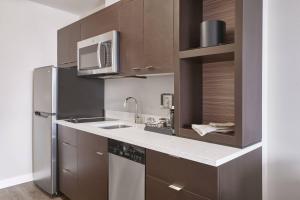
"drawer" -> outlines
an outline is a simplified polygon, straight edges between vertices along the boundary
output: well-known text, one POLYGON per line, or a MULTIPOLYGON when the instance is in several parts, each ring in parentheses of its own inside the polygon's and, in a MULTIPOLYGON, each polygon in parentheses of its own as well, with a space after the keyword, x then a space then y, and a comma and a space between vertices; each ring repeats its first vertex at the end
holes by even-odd
POLYGON ((66 170, 60 170, 59 180, 59 184, 60 192, 61 192, 70 199, 73 200, 78 199, 77 196, 78 196, 77 193, 78 190, 77 185, 77 177, 71 173, 66 170))
POLYGON ((146 178, 146 200, 211 200, 208 198, 199 196, 195 194, 189 192, 183 189, 179 191, 173 189, 169 187, 170 185, 158 179, 148 176, 146 178))
POLYGON ((88 149, 92 152, 95 152, 103 154, 107 154, 108 150, 108 142, 107 138, 102 137, 91 133, 84 132, 80 132, 78 138, 79 136, 79 138, 78 142, 80 146, 88 149))
POLYGON ((60 142, 64 142, 71 145, 76 146, 77 146, 77 142, 78 132, 76 129, 74 129, 67 127, 59 125, 58 128, 58 139, 60 142))
POLYGON ((75 174, 77 173, 77 148, 65 142, 59 142, 59 150, 58 148, 59 154, 59 166, 61 170, 65 170, 75 174))
POLYGON ((213 200, 217 199, 218 187, 218 173, 217 168, 191 161, 175 157, 165 154, 151 150, 147 150, 146 159, 146 174, 164 181, 167 183, 183 186, 185 190, 198 195, 207 197, 213 200))

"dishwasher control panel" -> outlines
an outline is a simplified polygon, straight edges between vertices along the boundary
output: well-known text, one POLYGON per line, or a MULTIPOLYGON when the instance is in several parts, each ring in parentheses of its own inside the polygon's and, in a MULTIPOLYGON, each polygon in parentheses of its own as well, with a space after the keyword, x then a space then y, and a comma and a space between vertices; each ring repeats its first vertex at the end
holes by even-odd
POLYGON ((141 147, 134 145, 122 142, 110 139, 109 138, 108 145, 109 153, 125 158, 142 164, 145 164, 145 149, 141 147))

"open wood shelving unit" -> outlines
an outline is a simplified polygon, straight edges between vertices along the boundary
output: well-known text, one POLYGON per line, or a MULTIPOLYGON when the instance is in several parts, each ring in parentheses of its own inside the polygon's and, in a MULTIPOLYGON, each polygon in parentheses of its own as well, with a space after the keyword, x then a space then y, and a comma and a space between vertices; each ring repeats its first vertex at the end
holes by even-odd
POLYGON ((175 114, 176 134, 181 137, 194 139, 242 148, 261 141, 261 89, 262 83, 261 79, 262 67, 262 0, 175 0, 175 53, 176 57, 175 84, 175 105, 176 109, 175 114), (203 48, 199 48, 200 44, 200 26, 201 22, 206 20, 222 20, 226 22, 227 28, 225 38, 225 44, 213 47, 203 48), (210 122, 235 122, 235 131, 228 134, 209 134, 203 137, 199 136, 196 132, 191 129, 191 124, 206 124, 210 122))

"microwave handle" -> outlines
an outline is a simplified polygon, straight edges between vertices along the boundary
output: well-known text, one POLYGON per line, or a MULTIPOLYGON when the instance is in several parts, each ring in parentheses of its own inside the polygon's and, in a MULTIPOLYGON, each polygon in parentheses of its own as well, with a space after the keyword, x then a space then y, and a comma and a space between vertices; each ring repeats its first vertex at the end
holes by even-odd
POLYGON ((97 59, 99 68, 102 68, 101 59, 100 52, 101 54, 100 50, 101 52, 101 43, 98 43, 97 52, 97 59))

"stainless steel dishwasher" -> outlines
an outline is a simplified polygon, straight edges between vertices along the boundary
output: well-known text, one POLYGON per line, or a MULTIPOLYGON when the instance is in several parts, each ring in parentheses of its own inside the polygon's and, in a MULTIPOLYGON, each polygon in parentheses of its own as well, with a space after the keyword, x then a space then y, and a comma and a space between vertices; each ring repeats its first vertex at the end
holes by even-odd
POLYGON ((113 140, 109 140, 109 200, 145 200, 145 149, 137 146, 113 140))

